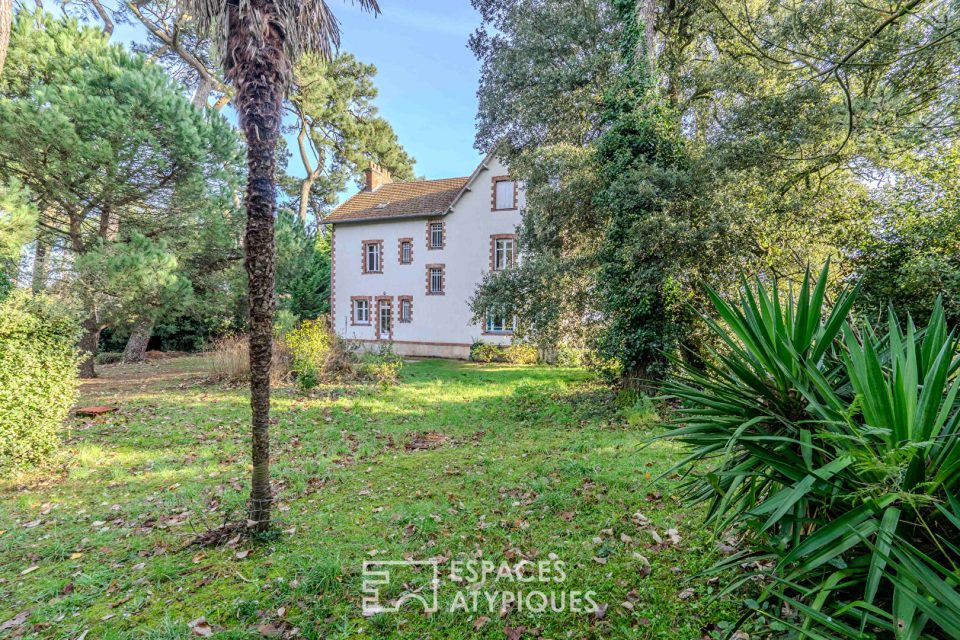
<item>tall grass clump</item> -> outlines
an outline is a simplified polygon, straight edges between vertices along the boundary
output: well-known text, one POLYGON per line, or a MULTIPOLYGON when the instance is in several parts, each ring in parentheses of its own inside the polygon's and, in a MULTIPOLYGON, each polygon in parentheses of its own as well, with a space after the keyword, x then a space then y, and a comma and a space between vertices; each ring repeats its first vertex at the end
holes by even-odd
MULTIPOLYGON (((215 340, 210 348, 210 374, 215 381, 236 384, 248 382, 250 373, 249 362, 249 338, 243 334, 223 336, 215 340)), ((278 385, 284 383, 289 378, 291 371, 291 353, 283 339, 274 338, 271 365, 271 385, 278 385)))
POLYGON ((808 273, 798 291, 781 289, 777 283, 743 282, 738 302, 730 303, 708 290, 718 320, 705 320, 722 345, 702 372, 678 362, 681 373, 668 388, 681 403, 667 437, 687 443, 688 498, 707 505, 707 518, 721 531, 738 533, 742 550, 714 568, 754 567, 751 574, 729 584, 728 590, 757 579, 763 590, 746 615, 776 620, 778 627, 808 638, 960 638, 960 422, 958 338, 947 326, 939 303, 926 327, 918 328, 909 318, 903 326, 892 311, 884 327, 872 327, 849 317, 857 290, 843 291, 830 306, 826 302, 827 266, 815 280, 808 273))

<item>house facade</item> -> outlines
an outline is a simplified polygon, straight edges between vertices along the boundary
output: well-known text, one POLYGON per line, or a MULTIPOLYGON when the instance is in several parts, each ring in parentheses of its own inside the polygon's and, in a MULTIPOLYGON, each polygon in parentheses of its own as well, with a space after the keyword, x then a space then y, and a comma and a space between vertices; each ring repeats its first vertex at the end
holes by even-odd
POLYGON ((491 155, 468 177, 409 182, 392 182, 388 173, 375 166, 367 170, 365 188, 336 208, 324 222, 331 226, 332 258, 332 290, 331 313, 335 329, 340 336, 372 346, 389 341, 399 355, 468 358, 471 344, 478 340, 499 344, 510 344, 514 321, 489 314, 484 322, 475 322, 468 302, 487 271, 511 268, 517 259, 516 231, 525 202, 522 188, 509 177, 507 169, 491 155))

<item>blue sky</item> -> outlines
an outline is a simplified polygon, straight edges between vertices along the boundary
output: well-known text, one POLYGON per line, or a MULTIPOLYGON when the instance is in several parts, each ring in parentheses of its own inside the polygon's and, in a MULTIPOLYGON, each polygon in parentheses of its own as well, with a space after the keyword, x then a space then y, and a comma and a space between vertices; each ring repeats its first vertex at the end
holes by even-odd
MULTIPOLYGON (((416 160, 415 174, 431 179, 470 175, 483 157, 473 148, 477 105, 476 91, 479 79, 479 65, 467 47, 468 36, 480 25, 480 17, 467 0, 380 0, 382 13, 377 17, 362 11, 349 0, 327 0, 342 26, 341 50, 352 53, 363 62, 375 64, 378 71, 375 81, 379 94, 375 104, 396 131, 400 142, 416 160)), ((146 33, 139 25, 120 25, 115 32, 115 39, 122 42, 147 39, 146 33)), ((294 175, 303 176, 303 169, 294 153, 287 170, 294 175)), ((343 196, 352 195, 356 187, 351 183, 343 196)), ((295 148, 291 137, 291 151, 295 148)))
POLYGON ((342 49, 377 67, 376 83, 380 92, 376 103, 382 114, 394 127, 401 143, 417 160, 416 173, 429 179, 470 175, 482 157, 473 147, 477 104, 476 93, 479 76, 479 65, 466 46, 469 35, 480 23, 479 15, 466 0, 380 0, 382 14, 374 18, 349 2, 327 0, 342 22, 342 49))

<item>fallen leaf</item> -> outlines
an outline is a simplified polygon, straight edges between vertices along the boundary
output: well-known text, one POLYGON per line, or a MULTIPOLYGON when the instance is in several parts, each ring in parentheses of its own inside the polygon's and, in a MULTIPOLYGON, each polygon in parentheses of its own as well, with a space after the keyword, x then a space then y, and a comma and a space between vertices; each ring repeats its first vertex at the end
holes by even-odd
POLYGON ((33 565, 21 571, 20 574, 21 576, 26 575, 35 571, 40 567, 37 565, 33 565))
POLYGON ((33 611, 32 608, 21 612, 12 618, 0 624, 0 633, 16 627, 22 626, 29 617, 33 611))
POLYGON ((489 622, 490 618, 486 616, 481 616, 476 619, 473 626, 475 630, 479 630, 482 627, 488 622, 489 622))
POLYGON ((199 637, 212 637, 214 634, 214 630, 210 624, 206 621, 205 617, 201 617, 187 623, 190 629, 192 634, 199 637))
POLYGON ((247 558, 249 554, 249 550, 240 550, 235 553, 235 557, 236 559, 241 560, 247 558))
POLYGON ((692 588, 686 588, 679 593, 677 597, 681 600, 685 600, 690 598, 695 595, 695 590, 692 588))
POLYGON ((609 605, 605 604, 598 604, 596 608, 593 613, 595 620, 600 620, 604 619, 609 605))
POLYGON ((607 562, 607 558, 603 557, 595 556, 592 558, 594 562, 598 564, 605 565, 607 562))
POLYGON ((526 628, 522 626, 514 628, 513 627, 505 626, 504 631, 507 640, 519 640, 522 636, 526 628))
POLYGON ((70 559, 78 559, 82 557, 84 553, 80 552, 75 552, 70 555, 70 559))
POLYGON ((634 611, 634 605, 632 602, 628 601, 623 601, 620 606, 630 611, 634 611))
POLYGON ((279 637, 282 633, 282 629, 271 623, 261 623, 257 628, 258 633, 266 637, 279 637))
POLYGON ((24 524, 23 525, 24 528, 34 528, 38 526, 42 523, 42 519, 38 519, 31 521, 24 524))

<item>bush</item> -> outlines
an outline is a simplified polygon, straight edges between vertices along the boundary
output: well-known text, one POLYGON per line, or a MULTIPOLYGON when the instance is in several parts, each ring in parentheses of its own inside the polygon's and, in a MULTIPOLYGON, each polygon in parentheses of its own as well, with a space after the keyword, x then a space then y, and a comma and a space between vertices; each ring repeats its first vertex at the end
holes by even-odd
POLYGON ((106 351, 98 353, 95 357, 95 363, 99 365, 112 364, 118 363, 122 361, 123 356, 123 352, 106 351))
POLYGON ((0 472, 42 462, 56 447, 60 428, 76 398, 78 354, 75 344, 79 328, 75 320, 59 311, 52 301, 31 298, 27 293, 16 292, 0 304, 0 472))
POLYGON ((555 365, 561 367, 577 368, 585 366, 586 360, 586 350, 567 346, 559 346, 555 352, 555 365))
POLYGON ((403 360, 395 355, 390 344, 381 345, 375 352, 362 352, 358 346, 339 337, 332 328, 328 317, 304 321, 285 336, 293 359, 293 368, 299 385, 307 392, 321 383, 358 380, 389 383, 396 382, 403 360))
POLYGON ((312 389, 319 383, 325 372, 331 344, 334 338, 334 333, 330 328, 326 319, 304 320, 294 329, 288 332, 286 340, 293 357, 293 368, 299 383, 306 390, 312 389))
POLYGON ((539 353, 537 348, 533 345, 516 343, 518 344, 512 344, 504 348, 504 356, 506 362, 514 364, 536 364, 539 360, 539 353))
POLYGON ((536 364, 539 360, 539 352, 535 346, 527 344, 518 343, 505 346, 485 343, 478 341, 471 345, 470 360, 474 362, 485 363, 536 364))
MULTIPOLYGON (((210 370, 212 378, 217 381, 233 383, 249 382, 249 345, 247 336, 240 334, 222 337, 216 340, 212 346, 210 370)), ((270 379, 272 385, 280 385, 289 378, 291 371, 291 354, 285 342, 275 338, 273 342, 270 379)))
MULTIPOLYGON (((919 331, 910 320, 903 329, 892 315, 886 326, 876 329, 853 322, 848 316, 856 291, 841 292, 831 310, 825 303, 827 268, 814 283, 808 273, 796 297, 776 287, 744 287, 737 306, 708 291, 722 323, 709 321, 710 329, 727 345, 724 353, 714 353, 704 374, 677 362, 683 375, 669 386, 681 403, 670 436, 690 445, 694 476, 687 488, 692 501, 709 503, 708 519, 722 529, 732 527, 743 536, 745 550, 716 567, 762 566, 764 589, 753 614, 777 618, 806 637, 960 637, 960 550, 954 542, 960 538, 960 390, 958 340, 946 327, 942 308, 938 303, 927 327, 919 331)), ((733 589, 751 577, 730 583, 733 589)))
POLYGON ((403 360, 393 352, 391 344, 387 343, 380 346, 377 351, 363 353, 360 358, 360 362, 357 368, 357 374, 360 379, 376 382, 387 383, 395 383, 398 379, 399 372, 403 364, 403 360))

